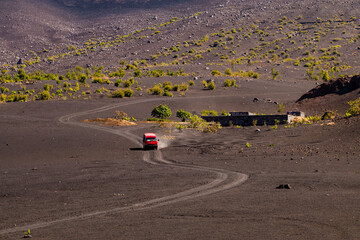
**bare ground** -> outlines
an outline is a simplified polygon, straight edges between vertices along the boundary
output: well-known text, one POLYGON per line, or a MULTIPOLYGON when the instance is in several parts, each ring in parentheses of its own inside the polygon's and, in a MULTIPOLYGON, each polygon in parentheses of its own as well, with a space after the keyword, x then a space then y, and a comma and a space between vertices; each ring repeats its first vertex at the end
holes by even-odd
MULTIPOLYGON (((285 129, 282 125, 275 131, 268 126, 260 127, 261 132, 256 132, 254 127, 240 128, 224 128, 215 134, 205 134, 190 130, 170 132, 155 125, 141 124, 133 127, 103 126, 81 122, 84 118, 109 117, 116 110, 122 110, 142 120, 147 118, 152 107, 159 103, 166 103, 174 109, 192 104, 194 110, 210 107, 214 109, 234 103, 240 105, 252 102, 250 96, 244 99, 242 95, 206 97, 206 92, 203 96, 174 98, 166 101, 155 98, 137 98, 130 100, 65 101, 37 102, 1 106, 1 134, 0 149, 2 154, 0 199, 1 215, 0 239, 21 238, 28 227, 35 239, 117 239, 121 238, 130 239, 261 239, 265 238, 278 239, 290 238, 295 239, 355 239, 359 233, 358 191, 359 179, 359 118, 339 119, 332 125, 323 124, 305 125, 285 129), (139 138, 144 131, 155 131, 163 138, 165 147, 158 151, 142 151, 139 138), (291 189, 275 189, 281 184, 290 184, 291 189), (245 147, 247 141, 251 144, 251 148, 245 147)), ((257 107, 269 108, 269 103, 261 102, 257 107)), ((286 99, 283 94, 273 94, 273 98, 286 99)))

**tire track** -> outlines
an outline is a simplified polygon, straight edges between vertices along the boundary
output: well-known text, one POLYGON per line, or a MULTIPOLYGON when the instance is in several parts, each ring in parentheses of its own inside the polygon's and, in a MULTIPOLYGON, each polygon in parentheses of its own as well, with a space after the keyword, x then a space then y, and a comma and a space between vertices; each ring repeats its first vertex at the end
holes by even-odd
MULTIPOLYGON (((161 151, 155 151, 152 159, 149 151, 145 151, 142 160, 150 164, 163 166, 172 168, 183 169, 205 172, 216 174, 216 178, 212 181, 206 184, 199 186, 174 194, 134 204, 130 206, 113 208, 108 210, 96 211, 75 216, 50 221, 42 222, 11 228, 0 230, 0 235, 1 235, 32 229, 42 228, 61 223, 66 222, 82 220, 112 213, 119 213, 131 211, 137 211, 150 209, 180 202, 224 191, 237 186, 244 182, 249 178, 246 174, 208 167, 196 166, 171 162, 163 158, 161 151)), ((140 137, 135 135, 130 132, 130 129, 125 130, 121 129, 116 129, 116 130, 101 126, 75 121, 76 118, 87 115, 101 112, 113 109, 118 107, 146 102, 157 101, 157 99, 145 99, 143 100, 138 100, 108 105, 103 107, 63 116, 58 119, 61 123, 76 126, 83 127, 106 132, 124 137, 138 146, 142 146, 140 137)))

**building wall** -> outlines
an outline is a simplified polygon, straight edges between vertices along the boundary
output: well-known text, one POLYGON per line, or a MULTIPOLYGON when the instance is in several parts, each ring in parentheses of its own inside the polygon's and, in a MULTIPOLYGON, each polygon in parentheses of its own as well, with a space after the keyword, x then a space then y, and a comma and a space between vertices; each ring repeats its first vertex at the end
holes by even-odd
POLYGON ((254 116, 202 116, 202 118, 208 122, 218 122, 223 126, 235 125, 248 126, 252 126, 256 121, 256 125, 268 125, 283 124, 290 123, 293 118, 294 120, 295 116, 289 115, 256 115, 254 116))

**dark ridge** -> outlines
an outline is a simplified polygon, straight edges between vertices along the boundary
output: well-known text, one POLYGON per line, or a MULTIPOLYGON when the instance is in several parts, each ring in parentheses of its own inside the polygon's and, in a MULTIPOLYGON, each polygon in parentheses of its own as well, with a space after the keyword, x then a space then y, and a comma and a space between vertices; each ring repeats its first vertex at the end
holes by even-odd
POLYGON ((305 99, 314 98, 327 95, 330 94, 334 94, 343 95, 345 94, 353 91, 360 88, 360 75, 356 75, 352 77, 347 76, 336 80, 332 80, 328 82, 324 83, 309 91, 298 99, 297 102, 299 102, 305 99))

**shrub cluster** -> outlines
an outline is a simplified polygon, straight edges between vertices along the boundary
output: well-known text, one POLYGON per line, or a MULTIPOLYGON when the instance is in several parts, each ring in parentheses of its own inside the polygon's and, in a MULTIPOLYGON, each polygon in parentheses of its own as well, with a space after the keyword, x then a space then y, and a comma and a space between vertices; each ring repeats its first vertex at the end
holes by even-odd
POLYGON ((181 83, 180 85, 176 84, 174 85, 170 82, 169 81, 165 81, 165 82, 157 84, 152 88, 149 88, 147 91, 152 94, 155 95, 160 95, 172 97, 174 95, 170 92, 173 91, 180 91, 184 92, 188 90, 189 88, 189 84, 185 83, 181 83))
POLYGON ((126 89, 119 89, 112 92, 111 97, 113 98, 117 98, 132 97, 134 92, 133 91, 133 90, 128 88, 126 89))
POLYGON ((227 79, 225 80, 223 85, 225 86, 223 87, 236 87, 234 88, 238 87, 236 83, 236 81, 237 80, 233 79, 229 80, 231 79, 227 79))

